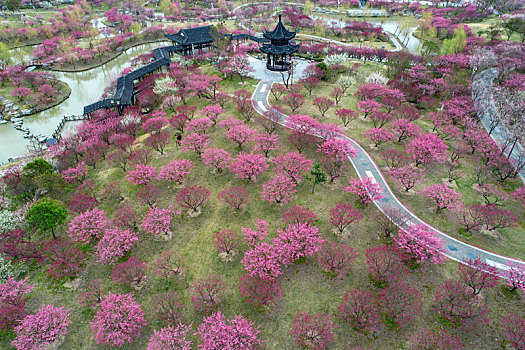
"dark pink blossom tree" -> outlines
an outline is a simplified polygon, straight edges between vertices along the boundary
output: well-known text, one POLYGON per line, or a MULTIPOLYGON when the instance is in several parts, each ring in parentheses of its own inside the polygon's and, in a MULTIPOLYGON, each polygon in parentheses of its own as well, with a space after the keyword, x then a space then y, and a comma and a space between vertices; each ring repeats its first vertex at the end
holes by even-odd
POLYGON ((328 110, 334 106, 334 101, 328 97, 320 96, 319 97, 315 97, 312 102, 313 106, 317 108, 317 109, 321 115, 321 118, 324 118, 328 110))
POLYGON ((147 323, 140 305, 135 300, 133 294, 114 294, 110 292, 101 303, 93 320, 90 324, 94 334, 93 337, 97 344, 105 344, 120 347, 126 344, 130 344, 135 339, 140 337, 142 329, 147 323))
POLYGON ((231 261, 238 253, 239 246, 241 241, 241 235, 237 231, 230 229, 219 231, 214 233, 213 237, 214 241, 214 246, 217 252, 221 258, 225 261, 231 261))
POLYGON ((274 246, 280 251, 282 264, 288 264, 297 261, 298 259, 312 255, 319 251, 321 245, 324 241, 319 234, 319 229, 315 226, 310 225, 306 223, 296 224, 288 225, 285 230, 278 229, 279 235, 274 240, 274 246))
POLYGON ((279 301, 282 296, 282 291, 280 287, 280 282, 276 279, 264 279, 258 276, 243 275, 240 279, 239 292, 246 302, 255 306, 256 307, 270 306, 279 301))
POLYGON ((134 257, 130 257, 128 260, 115 266, 112 273, 112 278, 115 283, 121 283, 134 286, 140 286, 141 282, 143 281, 146 274, 146 264, 142 261, 134 257))
POLYGON ((380 317, 378 308, 377 308, 374 295, 368 291, 362 291, 358 289, 353 289, 345 294, 341 303, 338 308, 338 315, 346 324, 356 331, 364 334, 368 336, 374 334, 379 328, 380 317))
POLYGON ((159 257, 152 263, 152 269, 154 274, 168 280, 172 280, 179 277, 183 275, 186 268, 183 264, 183 257, 175 252, 173 251, 163 251, 159 257))
POLYGON ((175 159, 162 166, 158 172, 157 177, 158 180, 161 180, 174 182, 180 185, 185 181, 187 176, 190 174, 193 167, 191 160, 183 159, 179 160, 175 159))
POLYGON ((268 169, 268 165, 264 156, 259 154, 249 153, 240 153, 237 157, 237 159, 233 161, 230 167, 231 172, 235 173, 236 177, 243 179, 250 179, 255 180, 257 175, 261 174, 268 169))
POLYGON ((167 292, 161 293, 156 294, 153 299, 152 306, 153 311, 158 320, 165 324, 176 324, 180 322, 182 318, 182 303, 180 302, 180 298, 177 292, 173 290, 168 290, 167 292))
POLYGON ((34 285, 29 283, 27 277, 17 282, 13 277, 8 277, 5 283, 0 284, 0 329, 5 330, 9 330, 18 325, 20 320, 24 318, 27 298, 29 293, 33 290, 34 285))
POLYGON ((433 184, 426 187, 421 192, 423 195, 431 199, 436 205, 436 212, 440 212, 444 209, 448 209, 453 210, 457 209, 460 205, 461 198, 460 194, 455 191, 449 187, 445 184, 433 184))
POLYGON ((360 255, 350 246, 330 241, 325 241, 322 245, 318 253, 318 261, 323 268, 323 272, 327 277, 331 278, 350 273, 350 263, 360 255))
POLYGON ((502 329, 505 340, 511 344, 515 349, 525 349, 525 319, 516 315, 509 315, 511 316, 504 317, 501 321, 502 329))
POLYGON ((249 200, 249 192, 241 186, 234 186, 226 189, 218 193, 218 200, 225 203, 229 205, 235 210, 241 210, 242 206, 247 204, 249 200))
POLYGON ((79 288, 80 294, 79 292, 78 301, 80 305, 86 305, 91 308, 97 307, 103 299, 104 292, 104 288, 100 284, 100 280, 96 279, 89 282, 83 283, 79 288))
POLYGON ((392 123, 392 129, 396 137, 398 138, 397 141, 400 142, 404 140, 415 136, 421 133, 421 129, 418 125, 413 123, 407 119, 401 118, 392 123))
POLYGON ((153 166, 143 165, 138 164, 134 170, 128 171, 126 178, 131 184, 136 185, 146 185, 150 183, 154 179, 156 175, 156 170, 153 166))
POLYGON ((176 196, 176 200, 179 205, 183 208, 187 209, 195 213, 209 200, 210 192, 207 188, 200 186, 188 186, 179 190, 176 196))
POLYGON ((519 288, 523 292, 525 292, 525 265, 510 261, 506 263, 506 268, 505 277, 509 284, 512 292, 519 288))
POLYGON ((255 218, 256 228, 255 230, 243 226, 241 231, 244 237, 244 241, 250 246, 252 247, 263 241, 265 237, 269 234, 268 229, 269 223, 263 219, 255 218))
POLYGON ((206 117, 210 118, 210 120, 212 120, 214 125, 217 124, 217 121, 220 115, 226 111, 219 105, 208 105, 201 109, 200 114, 206 117))
POLYGON ((357 209, 349 203, 338 202, 330 211, 330 223, 338 230, 341 235, 350 224, 359 222, 363 217, 362 213, 357 209))
POLYGON ((311 169, 313 162, 300 153, 296 152, 292 152, 285 154, 280 154, 274 157, 271 161, 274 165, 274 170, 278 173, 285 175, 290 178, 293 182, 297 184, 301 182, 305 173, 306 173, 311 169))
POLYGON ((122 229, 138 230, 138 224, 139 224, 135 210, 130 205, 123 207, 115 212, 115 215, 113 221, 113 225, 122 229))
POLYGON ((242 262, 246 270, 252 277, 257 276, 263 279, 274 279, 282 274, 281 267, 281 255, 280 250, 273 245, 271 245, 265 242, 262 242, 257 244, 246 252, 241 262, 242 262))
POLYGON ((293 113, 305 103, 305 99, 304 99, 303 95, 302 95, 298 93, 290 93, 283 97, 283 103, 289 107, 291 111, 291 113, 293 113))
POLYGON ((393 329, 404 329, 414 323, 417 317, 420 315, 422 307, 422 298, 419 292, 415 289, 407 285, 404 282, 400 281, 389 285, 387 288, 379 290, 378 304, 383 317, 383 321, 388 328, 393 329))
POLYGON ((495 287, 499 281, 498 272, 496 268, 482 261, 479 257, 475 259, 467 259, 458 265, 458 274, 465 285, 472 289, 472 294, 477 295, 485 288, 489 289, 495 287))
POLYGON ((395 180, 403 186, 405 191, 407 192, 415 186, 419 182, 424 178, 424 172, 419 168, 409 165, 399 167, 390 169, 388 172, 395 180))
POLYGON ((238 150, 242 150, 243 145, 253 137, 256 133, 256 131, 243 124, 230 128, 227 132, 227 139, 228 139, 238 144, 238 150))
POLYGON ((210 143, 210 136, 206 134, 193 133, 188 135, 181 141, 180 146, 181 144, 180 151, 193 151, 200 156, 204 150, 210 143))
POLYGON ((295 206, 295 205, 290 208, 284 211, 281 217, 282 221, 287 225, 294 224, 307 223, 305 224, 313 225, 317 217, 317 214, 305 207, 301 206, 295 206))
POLYGON ((197 334, 201 337, 202 344, 199 346, 203 350, 227 349, 232 344, 236 344, 237 349, 257 349, 264 342, 258 338, 260 332, 258 327, 255 326, 253 322, 248 320, 239 314, 229 321, 221 312, 216 312, 205 318, 198 328, 197 334))
POLYGON ((220 302, 220 297, 226 289, 226 285, 220 276, 211 276, 205 279, 193 282, 190 288, 190 291, 192 302, 197 312, 204 313, 209 313, 217 309, 220 302))
POLYGON ((276 133, 271 134, 263 133, 261 134, 256 134, 252 136, 251 140, 253 143, 253 152, 259 152, 263 153, 267 158, 270 151, 280 148, 279 147, 279 135, 276 133))
POLYGON ((337 326, 332 317, 325 313, 320 313, 310 314, 301 310, 295 315, 293 324, 290 332, 296 344, 306 349, 330 349, 336 339, 336 335, 335 331, 337 326))
POLYGON ((365 204, 380 200, 384 197, 382 194, 383 190, 380 185, 376 183, 369 177, 365 177, 361 179, 350 178, 350 185, 342 189, 345 190, 343 191, 352 193, 358 196, 360 201, 365 204))
POLYGON ((370 280, 373 285, 380 288, 384 288, 396 281, 403 275, 408 272, 402 263, 401 257, 398 251, 391 246, 383 246, 371 247, 365 251, 367 266, 370 280))
POLYGON ((418 333, 411 338, 411 345, 410 350, 462 350, 463 346, 461 340, 454 336, 449 335, 446 331, 442 331, 437 334, 426 329, 422 328, 418 333))
POLYGON ((345 127, 353 120, 357 119, 359 114, 355 111, 350 109, 341 108, 336 110, 336 114, 340 119, 345 127))
POLYGON ((399 248, 412 258, 421 263, 428 261, 432 263, 440 263, 444 262, 446 258, 443 254, 443 244, 440 236, 429 227, 423 224, 414 225, 407 229, 401 228, 394 239, 399 248))
POLYGON ((166 238, 169 236, 170 228, 172 223, 174 212, 173 206, 166 209, 158 208, 159 207, 154 207, 149 209, 147 213, 144 217, 141 226, 144 231, 154 235, 159 236, 166 238))
POLYGON ((431 133, 421 134, 414 138, 408 145, 406 149, 412 156, 416 163, 416 166, 423 164, 441 163, 446 160, 448 147, 444 141, 435 134, 431 133))
POLYGON ((115 262, 119 258, 125 255, 125 253, 131 250, 135 242, 138 241, 138 236, 136 232, 128 230, 124 230, 119 228, 108 229, 97 245, 96 251, 97 261, 103 264, 107 264, 115 262))
POLYGON ((187 325, 180 323, 176 326, 169 326, 160 330, 161 331, 154 330, 154 334, 150 338, 148 345, 147 350, 191 350, 192 341, 191 340, 191 325, 187 325))
POLYGON ((383 144, 389 142, 394 138, 394 134, 391 132, 385 129, 381 128, 372 128, 367 131, 362 133, 364 134, 363 135, 368 137, 374 144, 375 147, 378 147, 383 144))
POLYGON ((76 242, 79 242, 84 245, 89 244, 92 240, 96 240, 101 238, 110 226, 104 211, 94 208, 94 209, 85 211, 84 213, 78 215, 69 223, 68 232, 69 237, 76 242))
POLYGON ((67 333, 67 327, 71 324, 70 315, 70 310, 61 307, 57 307, 52 304, 47 305, 43 305, 36 314, 26 316, 14 330, 16 334, 16 339, 11 343, 19 350, 44 348, 63 339, 67 333))
POLYGON ((270 180, 262 185, 261 199, 269 202, 272 204, 284 204, 288 202, 292 199, 292 195, 297 192, 296 187, 297 187, 296 183, 292 181, 292 179, 287 176, 283 174, 277 174, 270 180))
POLYGON ((218 173, 221 173, 225 169, 230 168, 232 161, 231 155, 226 151, 222 149, 218 148, 206 148, 202 154, 202 158, 206 166, 213 169, 218 173))

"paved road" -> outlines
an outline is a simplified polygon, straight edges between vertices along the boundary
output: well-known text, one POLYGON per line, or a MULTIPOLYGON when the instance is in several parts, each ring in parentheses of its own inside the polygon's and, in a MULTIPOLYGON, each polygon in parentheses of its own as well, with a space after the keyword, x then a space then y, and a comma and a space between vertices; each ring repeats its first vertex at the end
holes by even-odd
MULTIPOLYGON (((406 228, 413 225, 422 224, 427 226, 441 236, 443 243, 443 247, 444 255, 453 260, 460 261, 467 259, 474 259, 478 257, 487 263, 497 268, 502 277, 506 268, 505 264, 508 260, 521 264, 525 263, 511 258, 506 257, 475 247, 449 236, 424 222, 402 204, 394 195, 385 180, 378 167, 366 151, 356 142, 345 135, 339 136, 349 140, 358 153, 355 157, 349 158, 360 178, 369 177, 383 188, 383 194, 384 198, 373 203, 386 215, 390 208, 395 208, 403 213, 403 220, 399 220, 396 223, 399 227, 406 228)), ((272 108, 268 102, 268 98, 273 81, 261 81, 257 86, 252 96, 252 104, 258 113, 262 114, 272 108)), ((283 126, 288 116, 282 114, 281 123, 283 126)))
MULTIPOLYGON (((488 133, 490 129, 491 120, 500 120, 498 111, 494 103, 493 94, 493 82, 498 73, 497 68, 490 68, 476 75, 473 80, 472 87, 472 96, 474 101, 482 112, 478 113, 478 116, 488 133)), ((503 148, 508 130, 502 121, 499 121, 498 125, 490 135, 500 149, 503 148)), ((514 148, 510 157, 516 160, 517 154, 525 154, 525 150, 519 142, 514 148)), ((525 167, 519 173, 520 178, 525 182, 525 167)), ((508 154, 509 149, 504 153, 508 154)))

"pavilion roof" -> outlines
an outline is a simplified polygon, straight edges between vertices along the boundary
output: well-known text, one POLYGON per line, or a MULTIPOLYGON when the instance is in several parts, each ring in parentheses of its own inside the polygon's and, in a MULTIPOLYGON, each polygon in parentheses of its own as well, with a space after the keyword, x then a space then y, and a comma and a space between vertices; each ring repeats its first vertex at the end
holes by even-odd
POLYGON ((281 15, 279 15, 279 21, 273 31, 265 31, 263 34, 264 37, 271 40, 289 40, 295 37, 296 33, 297 32, 292 32, 287 30, 282 23, 281 19, 281 15))
POLYGON ((200 44, 204 43, 213 42, 214 40, 209 30, 214 26, 210 25, 207 26, 200 27, 181 29, 177 34, 166 35, 167 38, 182 45, 200 44))
POLYGON ((283 46, 277 46, 270 44, 263 44, 260 49, 263 53, 265 53, 275 55, 281 55, 285 54, 289 55, 294 53, 297 52, 300 46, 299 44, 295 45, 291 44, 283 46))

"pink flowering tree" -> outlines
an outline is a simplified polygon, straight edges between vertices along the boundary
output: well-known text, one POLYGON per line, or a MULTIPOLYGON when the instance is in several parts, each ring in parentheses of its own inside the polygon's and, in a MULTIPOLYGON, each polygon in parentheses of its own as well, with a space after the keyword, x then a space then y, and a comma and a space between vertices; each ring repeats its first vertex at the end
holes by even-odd
POLYGON ((338 202, 330 211, 330 223, 342 234, 348 226, 355 222, 356 223, 360 221, 363 217, 362 213, 357 209, 349 203, 338 202))
POLYGON ((302 95, 298 93, 290 93, 283 97, 283 103, 289 107, 291 111, 291 113, 293 113, 305 103, 305 99, 304 99, 303 95, 302 95))
POLYGON ((364 134, 363 135, 368 137, 374 144, 375 147, 378 147, 383 144, 389 142, 394 138, 394 134, 391 132, 385 129, 381 128, 372 128, 367 131, 362 133, 364 134))
POLYGON ((131 184, 136 185, 146 185, 150 183, 154 179, 156 175, 156 169, 151 166, 138 164, 134 170, 128 171, 126 178, 131 184))
POLYGON ((366 291, 362 291, 358 289, 353 289, 345 294, 341 303, 338 308, 339 317, 349 326, 356 331, 364 334, 368 336, 374 334, 379 328, 380 317, 373 293, 366 291))
POLYGON ((415 136, 421 133, 421 129, 418 125, 413 123, 407 119, 401 117, 392 123, 392 129, 394 133, 395 137, 397 137, 397 143, 407 139, 415 136))
POLYGON ((174 280, 183 276, 186 269, 183 263, 183 257, 175 252, 173 251, 163 251, 160 256, 157 257, 152 264, 152 270, 154 274, 167 280, 174 280))
POLYGON ((334 106, 334 101, 328 97, 320 96, 319 97, 315 97, 312 102, 313 106, 317 108, 317 109, 321 115, 321 118, 324 118, 328 110, 334 106))
POLYGON ((336 110, 336 114, 339 118, 343 124, 343 126, 347 127, 351 121, 357 119, 359 115, 356 111, 349 109, 342 108, 336 110))
POLYGON ((211 168, 218 173, 221 173, 225 169, 229 168, 232 162, 231 156, 228 152, 223 149, 217 148, 206 148, 202 154, 202 158, 204 163, 206 167, 211 168))
POLYGON ((116 211, 113 221, 113 225, 120 228, 125 229, 134 230, 138 230, 138 222, 137 215, 134 209, 130 206, 125 206, 120 209, 116 211))
POLYGON ((186 128, 187 132, 190 133, 206 134, 208 130, 213 124, 212 120, 208 118, 199 118, 191 120, 187 123, 186 128))
POLYGON ((295 205, 284 211, 282 215, 281 214, 281 219, 285 225, 305 223, 313 226, 315 220, 317 219, 317 214, 305 207, 301 206, 295 206, 295 205))
POLYGON ((294 318, 294 322, 290 331, 290 333, 296 344, 306 349, 328 349, 332 346, 336 339, 336 331, 337 325, 333 320, 332 316, 325 313, 320 313, 310 314, 303 311, 298 311, 294 318))
POLYGON ((263 279, 274 279, 282 274, 281 267, 281 257, 280 250, 276 248, 276 247, 265 242, 262 242, 257 244, 246 252, 241 262, 242 262, 246 270, 252 277, 257 276, 263 279))
POLYGON ((243 124, 230 128, 227 132, 227 139, 237 143, 239 150, 242 150, 243 145, 251 139, 256 133, 256 131, 243 124))
POLYGON ((321 245, 324 241, 319 234, 319 229, 315 226, 304 223, 288 225, 285 230, 278 229, 279 235, 274 240, 274 244, 281 253, 282 264, 287 264, 295 262, 300 259, 314 254, 319 250, 321 245))
POLYGON ((87 176, 88 169, 86 164, 83 162, 81 162, 75 167, 64 170, 61 174, 65 181, 72 184, 77 183, 82 183, 87 176))
POLYGON ((499 281, 498 272, 496 268, 486 263, 479 258, 473 259, 467 259, 458 265, 458 274, 460 278, 472 291, 472 295, 478 295, 485 288, 489 289, 495 287, 499 281))
POLYGON ((150 136, 145 140, 144 144, 149 147, 150 147, 154 150, 158 151, 160 154, 164 154, 164 150, 167 145, 168 144, 170 139, 170 135, 168 131, 166 130, 162 130, 158 133, 155 133, 150 136))
POLYGON ((318 261, 323 268, 323 273, 329 278, 333 278, 341 275, 350 273, 350 263, 360 255, 350 246, 330 241, 325 241, 322 245, 318 253, 318 261))
POLYGON ((230 206, 235 210, 241 210, 242 206, 247 205, 249 198, 249 192, 241 186, 234 186, 226 189, 218 193, 218 201, 224 202, 230 206))
POLYGON ((521 349, 525 348, 525 321, 523 318, 516 315, 509 315, 511 316, 504 317, 501 321, 503 335, 506 341, 510 343, 515 349, 521 349))
POLYGON ((206 134, 193 133, 184 137, 180 144, 181 145, 180 150, 183 151, 192 151, 196 153, 200 156, 204 150, 210 143, 210 136, 206 134))
POLYGON ((445 184, 433 184, 426 187, 422 192, 423 195, 431 199, 436 205, 436 212, 440 212, 445 209, 455 210, 459 208, 461 203, 461 195, 449 187, 445 184))
POLYGON ((400 229, 397 236, 394 239, 399 248, 411 257, 420 263, 428 261, 432 263, 440 263, 444 262, 446 258, 443 254, 443 244, 439 235, 427 226, 422 224, 414 225, 407 229, 400 229))
POLYGON ((112 278, 115 283, 121 283, 137 287, 141 285, 141 282, 143 282, 146 275, 146 264, 142 261, 134 257, 130 257, 128 260, 115 266, 112 273, 112 278))
POLYGON ((297 192, 296 187, 297 185, 290 178, 285 175, 281 174, 277 174, 270 180, 262 185, 261 199, 269 202, 272 204, 284 204, 288 202, 292 199, 292 195, 297 192))
POLYGON ((258 336, 260 332, 258 327, 255 326, 253 322, 248 320, 239 314, 229 321, 221 312, 217 312, 206 317, 198 327, 197 333, 201 338, 202 343, 199 347, 203 350, 227 349, 231 344, 235 344, 238 349, 257 349, 264 342, 258 336))
POLYGON ((24 318, 25 314, 25 307, 28 295, 33 289, 34 285, 29 283, 27 277, 17 282, 13 277, 8 277, 5 283, 0 284, 0 329, 5 330, 9 330, 18 325, 20 320, 24 318))
POLYGON ((258 116, 256 120, 259 125, 264 129, 267 134, 272 134, 279 130, 282 117, 282 114, 284 114, 284 110, 282 111, 279 107, 274 107, 265 112, 262 116, 258 116))
POLYGON ((520 187, 516 189, 513 194, 512 194, 517 201, 524 207, 525 207, 525 187, 520 187))
POLYGON ((173 290, 168 290, 167 292, 161 293, 156 294, 153 299, 152 306, 153 312, 158 320, 165 324, 176 324, 180 322, 182 318, 182 305, 180 301, 180 298, 177 292, 173 290))
POLYGON ((365 177, 361 179, 351 178, 349 186, 342 189, 345 191, 357 195, 361 204, 367 204, 376 201, 380 200, 383 198, 382 194, 383 190, 379 184, 373 182, 372 178, 368 177, 365 177))
POLYGON ((282 292, 279 281, 276 279, 264 279, 258 276, 243 275, 240 279, 239 292, 246 302, 257 307, 269 306, 280 300, 282 296, 282 292))
POLYGON ((461 327, 468 330, 476 327, 488 321, 486 317, 487 309, 485 304, 479 297, 474 295, 468 291, 466 286, 460 280, 446 280, 437 290, 434 300, 433 307, 436 311, 441 322, 452 327, 461 327))
POLYGON ((269 234, 268 229, 269 223, 263 219, 255 218, 256 228, 255 230, 247 227, 242 227, 241 231, 244 237, 244 241, 251 247, 253 247, 264 240, 265 237, 269 234))
POLYGON ((422 328, 418 333, 411 337, 411 345, 410 350, 427 350, 431 349, 442 350, 462 350, 463 346, 461 340, 455 336, 449 335, 446 331, 442 331, 437 334, 426 329, 422 328))
POLYGON ((204 313, 209 313, 217 309, 220 302, 220 298, 226 289, 226 285, 220 276, 211 276, 205 279, 193 282, 190 288, 191 300, 197 312, 204 313))
POLYGON ((257 175, 261 174, 268 169, 268 165, 264 156, 259 154, 249 153, 240 153, 235 160, 231 163, 230 169, 238 178, 255 180, 257 175))
POLYGON ((223 261, 232 261, 237 254, 241 241, 241 235, 237 231, 230 229, 219 231, 214 233, 213 237, 214 241, 214 246, 217 252, 223 261))
POLYGON ((349 157, 353 157, 357 155, 357 151, 353 148, 348 140, 340 138, 333 138, 325 141, 319 145, 317 151, 322 154, 321 163, 325 172, 327 173, 331 182, 344 175, 344 165, 349 162, 349 157))
POLYGON ((96 240, 101 238, 110 226, 104 211, 97 208, 85 211, 84 213, 78 215, 69 223, 68 232, 69 237, 75 242, 79 242, 84 245, 89 244, 92 240, 96 240))
POLYGON ((444 141, 435 134, 431 133, 426 134, 421 134, 414 138, 408 145, 406 149, 412 156, 416 163, 416 166, 423 164, 441 163, 447 159, 447 151, 448 147, 444 141))
POLYGON ((186 179, 186 177, 190 174, 193 167, 191 160, 183 159, 180 160, 176 159, 169 162, 160 168, 157 175, 157 179, 160 180, 175 182, 179 185, 183 183, 186 179))
POLYGON ((16 335, 15 340, 11 343, 19 350, 43 348, 63 339, 67 333, 67 327, 71 324, 70 315, 70 310, 61 307, 57 307, 52 304, 47 305, 42 305, 38 312, 33 315, 26 316, 14 330, 16 335))
POLYGON ((119 228, 108 229, 97 245, 96 251, 97 261, 103 264, 113 263, 127 252, 131 250, 135 242, 138 241, 138 236, 136 232, 128 230, 124 230, 119 228))
POLYGON ((165 238, 169 238, 170 234, 170 230, 174 214, 174 210, 172 206, 166 209, 154 207, 148 210, 147 214, 143 218, 141 226, 145 232, 158 236, 165 238))
POLYGON ((424 178, 424 172, 419 168, 409 165, 404 166, 395 168, 388 170, 388 174, 392 176, 397 182, 401 184, 406 192, 407 192, 411 189, 419 182, 424 178))
POLYGON ((80 305, 85 305, 91 308, 97 307, 103 299, 104 295, 104 287, 100 283, 100 279, 96 279, 89 282, 85 282, 79 286, 79 292, 78 301, 80 305))
POLYGON ((118 347, 132 343, 134 339, 140 338, 142 329, 147 323, 140 305, 135 300, 133 294, 114 294, 110 292, 100 304, 96 314, 92 322, 90 322, 91 328, 94 334, 93 337, 97 344, 106 344, 110 346, 118 347))
POLYGON ((192 346, 191 335, 191 325, 187 325, 180 323, 176 326, 169 326, 160 330, 161 331, 154 330, 154 334, 151 336, 146 350, 191 350, 192 346))
POLYGON ((274 169, 278 174, 282 174, 290 178, 294 183, 298 184, 302 181, 304 174, 308 172, 311 169, 313 162, 300 153, 296 152, 292 152, 285 154, 280 154, 274 157, 271 161, 274 165, 274 169))
POLYGON ((379 288, 385 288, 390 284, 400 279, 404 274, 408 272, 401 259, 402 258, 398 251, 394 247, 383 245, 385 246, 372 247, 366 250, 365 254, 366 256, 366 262, 370 280, 373 285, 379 288))
POLYGON ((177 202, 181 207, 190 211, 193 213, 197 213, 202 206, 209 200, 210 192, 207 188, 200 186, 188 186, 181 189, 177 194, 175 198, 177 202))
POLYGON ((264 133, 260 134, 258 133, 252 136, 251 140, 253 144, 253 152, 259 152, 263 153, 267 158, 270 151, 280 148, 279 147, 279 135, 276 133, 270 134, 264 133))
POLYGON ((525 265, 509 261, 506 265, 505 277, 510 287, 511 292, 512 292, 518 289, 525 293, 525 265))
POLYGON ((217 124, 217 121, 220 115, 226 111, 219 105, 208 105, 201 109, 200 114, 212 120, 214 125, 217 124))
POLYGON ((422 304, 422 298, 419 292, 415 289, 400 281, 389 285, 387 288, 379 290, 378 302, 383 320, 388 329, 404 329, 414 323, 417 317, 421 314, 422 304))

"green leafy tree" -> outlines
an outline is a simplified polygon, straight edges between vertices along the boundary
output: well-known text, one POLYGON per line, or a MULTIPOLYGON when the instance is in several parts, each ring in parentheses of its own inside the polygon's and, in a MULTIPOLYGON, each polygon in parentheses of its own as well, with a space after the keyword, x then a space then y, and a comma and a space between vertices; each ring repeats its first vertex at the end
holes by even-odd
POLYGON ((30 207, 26 215, 26 219, 29 225, 39 232, 44 233, 51 232, 54 238, 56 238, 55 231, 58 226, 64 223, 67 217, 67 211, 64 205, 53 199, 49 199, 44 197, 38 202, 30 207))
POLYGON ((316 184, 320 184, 323 183, 327 181, 327 175, 323 171, 320 164, 316 163, 312 168, 309 175, 304 176, 310 181, 312 181, 313 185, 312 189, 312 193, 314 193, 316 184))
POLYGON ((466 43, 466 34, 463 26, 461 24, 454 32, 454 36, 450 39, 445 39, 442 44, 441 53, 443 55, 449 54, 460 53, 464 50, 466 43))

